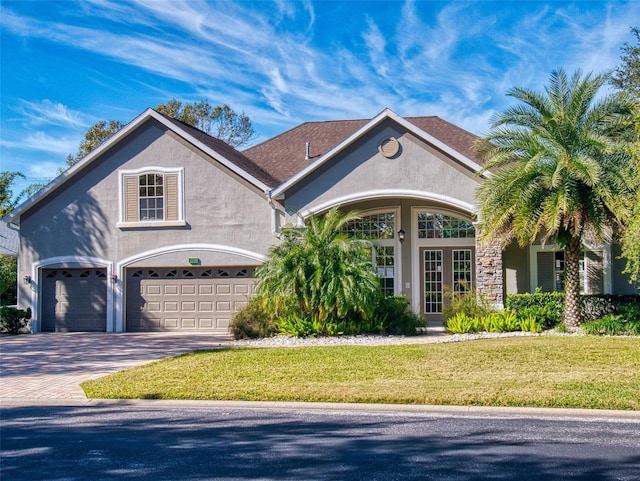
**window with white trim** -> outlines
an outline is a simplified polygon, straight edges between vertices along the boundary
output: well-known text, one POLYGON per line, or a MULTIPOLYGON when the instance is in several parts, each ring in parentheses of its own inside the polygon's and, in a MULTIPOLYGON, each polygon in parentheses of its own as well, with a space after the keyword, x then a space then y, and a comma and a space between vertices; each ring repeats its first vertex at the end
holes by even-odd
POLYGON ((137 171, 121 171, 121 191, 122 205, 120 223, 121 227, 134 226, 132 227, 167 225, 184 225, 184 221, 182 209, 182 169, 148 169, 137 171))
POLYGON ((394 295, 396 286, 396 268, 395 239, 396 235, 395 228, 395 212, 386 212, 364 216, 347 224, 344 229, 346 235, 370 240, 374 244, 372 248, 372 262, 373 266, 381 280, 381 286, 382 292, 386 295, 394 295))
MULTIPOLYGON (((565 285, 565 256, 564 252, 560 250, 554 251, 540 251, 536 252, 537 284, 533 286, 538 288, 544 292, 563 292, 565 285)), ((603 255, 602 251, 597 251, 585 250, 582 254, 579 261, 580 289, 581 293, 586 294, 602 293, 604 289, 603 255)))
POLYGON ((472 223, 455 217, 439 213, 429 212, 418 212, 418 239, 434 239, 445 238, 449 239, 458 238, 475 238, 475 229, 472 223))

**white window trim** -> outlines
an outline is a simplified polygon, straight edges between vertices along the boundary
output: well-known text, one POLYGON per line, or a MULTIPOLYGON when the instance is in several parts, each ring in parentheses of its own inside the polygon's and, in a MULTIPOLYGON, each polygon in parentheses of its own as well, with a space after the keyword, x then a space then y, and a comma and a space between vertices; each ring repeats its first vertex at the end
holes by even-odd
MULTIPOLYGON (((423 239, 418 238, 418 212, 429 212, 442 214, 452 216, 472 223, 472 219, 467 215, 455 210, 438 207, 419 205, 411 207, 411 265, 415 267, 412 269, 411 292, 412 309, 416 312, 421 312, 423 291, 420 280, 420 270, 423 268, 420 253, 420 248, 439 248, 443 247, 462 248, 475 248, 476 237, 470 238, 443 238, 431 239, 427 238, 423 239)), ((474 267, 474 276, 475 274, 475 268, 476 260, 474 267)))
MULTIPOLYGON (((612 294, 612 276, 611 245, 596 246, 583 245, 584 250, 589 251, 602 253, 603 279, 603 289, 605 294, 612 294)), ((530 292, 534 294, 538 281, 537 258, 537 252, 555 252, 563 250, 559 246, 555 244, 549 245, 533 245, 529 246, 529 256, 530 292)), ((590 292, 589 279, 586 275, 581 281, 585 292, 590 292)), ((584 273, 588 272, 590 267, 590 261, 587 255, 583 257, 584 265, 584 273)))
MULTIPOLYGON (((32 309, 32 314, 31 327, 34 332, 40 332, 42 328, 42 287, 43 283, 42 274, 43 269, 58 268, 91 268, 106 269, 107 280, 112 279, 112 275, 115 274, 113 263, 109 260, 87 256, 61 256, 38 260, 32 264, 31 275, 32 280, 30 288, 31 290, 31 297, 30 306, 32 309)), ((106 332, 116 332, 115 304, 115 300, 117 288, 116 283, 107 281, 106 332)))
POLYGON ((382 246, 394 246, 394 295, 401 295, 403 291, 401 286, 402 276, 401 268, 402 264, 401 251, 401 246, 398 237, 397 232, 402 228, 400 224, 401 220, 401 211, 399 206, 387 206, 385 207, 372 209, 358 212, 362 218, 378 214, 394 213, 394 235, 393 239, 387 239, 371 240, 376 244, 382 246))
POLYGON ((130 170, 119 170, 119 190, 118 194, 119 210, 119 221, 116 226, 121 229, 134 228, 182 227, 186 226, 186 222, 184 212, 184 168, 145 167, 140 169, 130 170), (139 176, 145 174, 155 174, 153 173, 168 174, 178 174, 178 220, 174 221, 154 220, 130 222, 125 222, 125 189, 124 180, 126 176, 139 176))

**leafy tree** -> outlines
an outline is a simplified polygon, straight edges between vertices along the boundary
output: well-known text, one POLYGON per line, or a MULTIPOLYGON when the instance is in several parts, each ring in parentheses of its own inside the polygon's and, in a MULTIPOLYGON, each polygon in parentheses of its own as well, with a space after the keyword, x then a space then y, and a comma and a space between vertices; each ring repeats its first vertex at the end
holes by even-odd
POLYGON ((626 204, 628 214, 625 220, 625 226, 621 231, 620 239, 622 250, 622 256, 627 259, 627 263, 624 272, 630 274, 630 282, 640 282, 640 167, 640 115, 638 106, 636 110, 634 126, 635 140, 627 144, 627 152, 631 155, 632 161, 630 164, 627 177, 630 181, 632 185, 632 193, 626 198, 626 204))
MULTIPOLYGON (((205 100, 191 104, 182 102, 177 99, 173 99, 156 107, 157 111, 193 126, 215 137, 219 138, 234 147, 240 147, 246 145, 257 136, 252 126, 251 119, 243 113, 238 114, 227 104, 213 107, 205 100)), ((106 140, 125 126, 122 122, 115 120, 97 122, 86 132, 75 155, 69 154, 66 160, 67 168, 75 164, 102 144, 106 140)))
POLYGON ((637 102, 640 98, 640 27, 632 27, 631 31, 635 37, 636 41, 636 45, 630 45, 626 42, 622 48, 622 65, 615 69, 613 76, 611 78, 611 84, 623 91, 634 94, 637 102))
POLYGON ((17 257, 4 254, 0 254, 0 306, 8 305, 16 303, 17 285, 17 257))
POLYGON ((612 224, 619 224, 624 214, 620 200, 630 193, 631 188, 625 176, 629 163, 629 155, 624 153, 620 135, 620 124, 631 113, 631 105, 619 96, 597 97, 599 90, 609 80, 607 75, 584 75, 578 70, 570 79, 562 69, 553 72, 543 94, 523 88, 512 88, 507 94, 522 102, 495 116, 489 134, 478 142, 477 150, 487 169, 492 169, 493 175, 482 184, 476 193, 479 207, 480 234, 482 239, 500 238, 505 245, 515 238, 522 247, 538 240, 556 242, 565 252, 565 298, 564 321, 566 325, 575 326, 581 324, 582 314, 579 298, 579 261, 584 241, 600 242, 609 239, 612 224))
POLYGON ((638 200, 640 196, 640 28, 635 27, 630 30, 635 35, 636 45, 630 45, 626 42, 622 48, 621 65, 615 70, 611 83, 620 90, 621 94, 630 96, 636 105, 634 120, 628 123, 627 136, 628 142, 627 151, 632 157, 633 161, 630 166, 627 177, 633 184, 632 194, 625 200, 628 208, 628 215, 625 221, 625 228, 621 229, 620 241, 622 248, 622 254, 628 261, 624 272, 630 273, 630 282, 640 282, 640 204, 638 200))
POLYGON ((270 250, 270 259, 257 270, 256 292, 273 318, 289 314, 305 319, 310 319, 322 326, 342 320, 353 314, 365 317, 371 315, 379 289, 379 279, 372 268, 370 242, 347 237, 342 231, 345 225, 359 217, 357 213, 342 214, 335 207, 322 217, 313 216, 307 219, 304 227, 283 229, 283 242, 270 250))
POLYGON ((216 106, 212 106, 205 100, 191 104, 182 102, 177 99, 173 99, 156 107, 157 111, 193 126, 211 135, 224 141, 234 147, 241 147, 246 145, 258 136, 254 131, 250 118, 243 112, 239 115, 227 104, 216 106))
POLYGON ((66 160, 67 166, 70 167, 78 162, 88 154, 99 146, 110 137, 126 125, 119 121, 113 120, 108 121, 100 121, 89 128, 79 146, 78 151, 75 155, 69 154, 66 160))
POLYGON ((23 197, 24 193, 19 194, 16 198, 13 198, 13 194, 12 187, 15 180, 20 178, 25 179, 23 173, 17 172, 4 171, 0 173, 0 219, 12 211, 19 202, 22 197, 23 197))

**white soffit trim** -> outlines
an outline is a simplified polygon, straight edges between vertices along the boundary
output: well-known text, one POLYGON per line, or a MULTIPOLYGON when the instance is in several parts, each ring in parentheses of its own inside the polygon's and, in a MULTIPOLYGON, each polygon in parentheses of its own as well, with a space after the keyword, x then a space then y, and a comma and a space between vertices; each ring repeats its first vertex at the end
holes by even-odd
POLYGON ((170 253, 198 250, 224 253, 236 255, 260 262, 265 262, 268 258, 261 254, 247 250, 226 245, 210 244, 177 244, 142 252, 124 259, 117 263, 119 270, 126 267, 132 263, 170 253))
MULTIPOLYGON (((474 172, 478 173, 482 171, 483 167, 437 139, 408 121, 391 110, 387 108, 370 121, 332 149, 288 180, 283 183, 272 191, 272 196, 276 197, 282 195, 285 191, 318 168, 335 155, 354 142, 366 133, 387 119, 393 120, 402 126, 410 132, 426 141, 453 158, 474 172)), ((486 177, 490 174, 486 172, 481 175, 486 177)))
POLYGON ((449 196, 422 191, 402 189, 394 189, 392 190, 376 190, 359 192, 327 201, 323 203, 300 212, 300 215, 305 218, 311 215, 325 211, 337 205, 346 204, 366 200, 385 198, 396 198, 401 197, 440 202, 448 206, 455 207, 464 211, 471 215, 475 214, 476 210, 474 205, 449 196))
POLYGON ((268 193, 269 187, 236 165, 220 154, 193 137, 153 109, 148 108, 98 147, 88 154, 84 158, 57 177, 38 192, 18 206, 2 220, 8 223, 14 223, 17 218, 30 207, 37 203, 79 172, 89 165, 96 158, 116 144, 150 118, 153 118, 172 131, 213 158, 263 191, 268 193))

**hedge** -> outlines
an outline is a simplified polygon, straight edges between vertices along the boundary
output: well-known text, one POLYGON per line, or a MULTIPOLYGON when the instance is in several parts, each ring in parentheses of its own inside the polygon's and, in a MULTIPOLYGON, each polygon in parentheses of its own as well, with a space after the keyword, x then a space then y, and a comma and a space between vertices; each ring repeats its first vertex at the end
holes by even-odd
MULTIPOLYGON (((626 295, 598 294, 580 295, 584 318, 584 321, 588 321, 598 319, 608 314, 617 312, 618 306, 629 305, 640 307, 640 295, 631 294, 626 295)), ((548 306, 556 311, 559 317, 562 315, 564 306, 564 293, 560 292, 542 293, 538 292, 533 294, 529 293, 507 295, 505 302, 505 307, 516 311, 531 307, 544 307, 548 306)))

